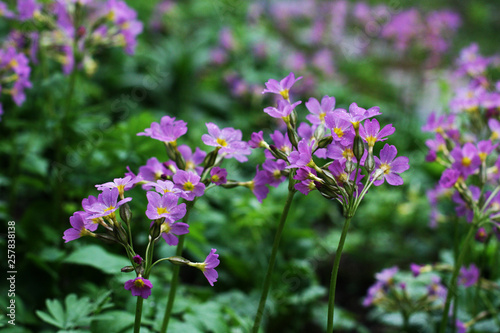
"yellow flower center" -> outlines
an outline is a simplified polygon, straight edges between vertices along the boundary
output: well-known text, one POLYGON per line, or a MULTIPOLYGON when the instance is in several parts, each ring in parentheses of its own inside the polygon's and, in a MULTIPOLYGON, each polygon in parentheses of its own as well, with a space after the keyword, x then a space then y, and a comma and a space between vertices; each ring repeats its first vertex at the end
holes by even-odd
POLYGON ((141 279, 143 278, 139 278, 135 280, 134 283, 135 287, 139 288, 143 288, 144 286, 144 281, 141 279))
POLYGON ((383 174, 389 174, 391 170, 391 166, 385 163, 383 163, 380 165, 380 169, 385 173, 383 174))
POLYGON ((374 146, 377 139, 376 137, 371 136, 367 136, 366 139, 367 143, 369 147, 373 147, 374 146))
POLYGON ((124 185, 118 185, 117 187, 119 191, 119 194, 122 195, 124 194, 124 185))
POLYGON ((161 215, 167 213, 165 214, 169 214, 169 210, 168 212, 167 208, 163 207, 157 207, 157 211, 158 215, 161 215))
POLYGON ((115 15, 114 11, 110 11, 107 15, 107 19, 111 21, 113 21, 115 17, 115 15))
POLYGON ((105 212, 115 209, 115 207, 113 206, 111 206, 107 208, 103 211, 105 212))
POLYGON ((461 162, 464 167, 466 167, 470 166, 470 165, 472 161, 471 159, 467 157, 463 157, 462 160, 462 162, 461 162))
POLYGON ((195 166, 194 162, 192 161, 187 161, 186 164, 186 170, 194 170, 195 166))
POLYGON ((479 156, 482 162, 484 162, 486 159, 488 154, 485 152, 481 152, 480 151, 479 156))
POLYGON ((169 233, 171 229, 171 226, 167 223, 163 223, 161 226, 161 233, 169 233))
POLYGON ((184 183, 183 188, 184 190, 189 191, 193 191, 194 189, 194 184, 193 186, 192 182, 188 181, 189 182, 184 183))
POLYGON ((219 138, 218 137, 216 141, 220 146, 225 147, 227 146, 227 144, 226 140, 219 138))
POLYGON ((342 154, 345 159, 348 160, 352 160, 353 156, 353 152, 351 148, 346 148, 343 152, 342 154))
POLYGON ((213 175, 211 178, 211 181, 214 183, 218 182, 220 179, 221 178, 217 175, 213 175))
POLYGON ((276 179, 280 179, 281 175, 281 174, 280 170, 274 170, 273 173, 273 177, 276 179))
POLYGON ((339 138, 342 138, 344 134, 343 130, 340 128, 334 128, 333 131, 339 138))
POLYGON ((285 99, 288 99, 289 97, 289 89, 285 89, 280 91, 281 96, 285 99))
POLYGON ((16 59, 14 58, 10 60, 9 65, 11 67, 17 67, 19 65, 16 59))
POLYGON ((490 139, 492 140, 496 140, 499 136, 498 132, 492 132, 491 137, 490 139))
POLYGON ((319 114, 319 120, 320 118, 321 122, 323 122, 326 115, 326 113, 322 112, 319 114))

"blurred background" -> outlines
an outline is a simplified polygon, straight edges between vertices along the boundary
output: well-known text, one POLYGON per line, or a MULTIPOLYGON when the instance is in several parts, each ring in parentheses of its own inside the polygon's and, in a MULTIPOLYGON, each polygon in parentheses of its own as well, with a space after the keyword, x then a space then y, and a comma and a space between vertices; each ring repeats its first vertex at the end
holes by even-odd
MULTIPOLYGON (((261 110, 275 102, 261 91, 269 78, 281 79, 291 72, 303 77, 293 88, 291 99, 304 101, 297 109, 301 121, 308 113, 303 104, 311 97, 335 96, 337 107, 347 108, 353 102, 364 108, 380 106, 380 122, 397 128, 387 143, 397 145, 398 155, 409 156, 411 169, 403 174, 405 186, 397 187, 380 186, 367 195, 351 225, 338 279, 336 322, 339 332, 399 332, 361 303, 378 270, 395 265, 407 268, 411 262, 430 263, 440 260, 440 249, 452 247, 453 236, 447 223, 431 229, 426 191, 440 178, 441 168, 425 162, 427 135, 419 130, 430 112, 446 110, 453 91, 455 63, 461 49, 477 42, 483 55, 498 53, 499 3, 488 1, 281 1, 189 0, 185 1, 127 1, 143 25, 133 56, 116 47, 96 49, 91 68, 80 68, 75 75, 65 75, 57 58, 42 59, 38 65, 30 63, 32 88, 26 90, 26 101, 19 107, 4 95, 2 99, 4 113, 0 125, 0 220, 16 222, 17 277, 16 282, 16 328, 10 327, 2 317, 5 332, 123 332, 130 331, 136 302, 122 286, 130 276, 118 270, 128 263, 120 248, 88 238, 64 244, 61 236, 69 226, 69 219, 88 195, 98 195, 95 186, 123 176, 127 166, 135 172, 153 156, 164 162, 167 158, 162 143, 137 134, 167 114, 187 122, 189 131, 180 142, 207 150, 200 141, 207 122, 242 130, 244 140, 249 140, 251 132, 263 130, 266 137, 280 125, 261 110), (37 310, 51 313, 50 309, 66 317, 65 325, 51 325, 37 310), (61 128, 66 93, 73 77, 74 93, 61 128)), ((211 288, 200 273, 181 269, 181 285, 175 304, 171 332, 246 332, 253 321, 277 223, 287 192, 286 184, 272 190, 262 204, 246 188, 218 189, 199 200, 192 214, 185 256, 201 261, 212 247, 220 254, 219 281, 211 288)), ((325 331, 329 278, 343 217, 339 206, 312 193, 308 196, 296 195, 282 239, 264 324, 264 332, 320 332, 325 331)), ((157 331, 166 301, 172 266, 160 265, 151 278, 154 284, 153 294, 145 303, 144 322, 151 332, 157 331)), ((247 163, 230 162, 226 165, 232 179, 252 180, 256 165, 265 161, 262 151, 254 151, 247 163)), ((145 224, 146 197, 139 191, 131 191, 134 223, 145 224)), ((3 36, 20 27, 3 17, 0 26, 3 36)), ((137 234, 137 246, 144 251, 148 233, 137 234)), ((175 249, 162 244, 159 255, 173 255, 175 249)), ((2 288, 0 313, 4 313, 8 300, 2 288)), ((1 234, 0 246, 7 249, 6 234, 1 234)), ((427 331, 432 332, 433 323, 427 323, 427 331)))

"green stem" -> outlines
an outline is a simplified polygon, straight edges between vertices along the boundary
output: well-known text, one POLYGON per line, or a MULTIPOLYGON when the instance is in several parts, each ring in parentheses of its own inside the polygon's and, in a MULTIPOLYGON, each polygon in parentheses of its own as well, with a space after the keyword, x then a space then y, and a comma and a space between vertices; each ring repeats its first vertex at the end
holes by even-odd
POLYGON ((143 298, 139 296, 137 296, 136 311, 135 316, 134 329, 134 333, 140 333, 141 320, 142 314, 143 298))
POLYGON ((331 277, 329 295, 328 310, 327 333, 333 332, 334 316, 334 305, 336 286, 337 278, 340 262, 341 257, 351 218, 352 217, 346 217, 341 235, 335 256, 331 277))
POLYGON ((280 219, 274 240, 271 254, 265 278, 261 295, 252 330, 253 333, 257 333, 259 329, 262 319, 266 302, 270 287, 272 275, 275 263, 280 241, 287 217, 292 201, 294 195, 296 191, 292 187, 289 191, 280 219))
POLYGON ((456 293, 456 285, 459 272, 461 266, 470 242, 473 237, 476 227, 475 221, 472 222, 464 242, 463 246, 462 246, 457 260, 454 266, 452 278, 450 283, 448 287, 448 291, 443 312, 439 333, 443 333, 445 332, 448 320, 448 316, 451 302, 456 293))
MULTIPOLYGON (((174 264, 171 283, 168 299, 160 332, 165 333, 167 330, 172 311, 176 293, 179 277, 180 266, 174 264)), ((189 219, 189 215, 191 210, 194 205, 196 199, 186 203, 186 213, 181 222, 187 223, 189 219)), ((180 235, 176 250, 176 256, 181 256, 183 251, 185 235, 180 235)))

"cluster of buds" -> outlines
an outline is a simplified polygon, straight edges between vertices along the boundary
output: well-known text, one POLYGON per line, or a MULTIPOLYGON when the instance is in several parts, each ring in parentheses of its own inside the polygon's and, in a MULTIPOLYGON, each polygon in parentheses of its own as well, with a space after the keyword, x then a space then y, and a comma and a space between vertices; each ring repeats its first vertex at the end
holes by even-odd
POLYGON ((500 159, 498 153, 500 126, 498 111, 500 106, 500 84, 492 82, 488 79, 488 71, 499 65, 495 57, 486 58, 477 53, 477 46, 473 45, 462 51, 458 64, 457 76, 468 80, 466 87, 462 86, 457 87, 456 93, 450 104, 451 113, 439 116, 433 113, 421 130, 434 133, 435 137, 426 141, 429 151, 426 161, 440 163, 444 168, 440 181, 434 189, 428 193, 432 207, 432 214, 431 225, 435 226, 439 220, 438 199, 446 194, 451 196, 456 205, 456 212, 458 216, 465 216, 468 222, 474 222, 478 228, 476 239, 484 240, 493 234, 499 235, 498 223, 500 215, 500 197, 499 193, 500 165, 500 159))
POLYGON ((64 74, 69 74, 75 69, 84 69, 86 73, 93 74, 97 65, 93 58, 94 54, 103 48, 116 47, 121 47, 129 54, 133 54, 137 43, 137 35, 141 33, 143 28, 142 23, 137 20, 137 13, 123 1, 115 0, 109 0, 104 2, 94 1, 59 1, 40 3, 34 0, 17 0, 17 6, 18 14, 11 13, 10 19, 20 21, 20 29, 10 32, 9 41, 18 49, 26 50, 33 62, 37 64, 37 54, 39 50, 51 58, 62 64, 64 74))
POLYGON ((273 93, 279 96, 277 107, 268 107, 263 110, 272 117, 283 120, 286 126, 286 134, 276 130, 271 136, 274 144, 268 144, 263 138, 263 132, 253 133, 249 143, 251 148, 265 148, 267 160, 263 165, 263 171, 258 171, 253 183, 254 187, 261 186, 261 193, 256 193, 258 198, 265 192, 262 188, 265 184, 275 185, 289 177, 291 178, 290 186, 306 195, 316 189, 327 199, 336 200, 342 204, 345 217, 352 217, 364 196, 372 185, 379 186, 386 180, 388 184, 396 186, 404 184, 400 174, 409 168, 407 157, 397 157, 397 147, 386 144, 380 152, 380 158, 374 155, 375 142, 384 141, 395 131, 393 125, 387 125, 381 129, 378 121, 368 119, 381 114, 378 107, 373 107, 366 110, 353 103, 349 106, 349 111, 335 107, 335 97, 324 96, 320 102, 314 98, 310 98, 305 104, 310 113, 306 118, 310 123, 298 123, 296 108, 302 101, 292 103, 290 96, 290 88, 302 77, 296 78, 292 72, 279 82, 273 79, 269 80, 263 93, 273 93), (324 159, 324 163, 318 162, 324 159))

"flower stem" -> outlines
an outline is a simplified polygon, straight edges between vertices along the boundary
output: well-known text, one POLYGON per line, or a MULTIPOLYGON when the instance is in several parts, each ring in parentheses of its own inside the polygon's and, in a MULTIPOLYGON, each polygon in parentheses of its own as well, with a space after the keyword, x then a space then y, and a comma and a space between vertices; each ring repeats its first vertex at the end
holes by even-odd
POLYGON ((474 234, 476 228, 476 224, 474 220, 470 226, 469 230, 454 266, 451 282, 448 286, 448 291, 443 312, 439 333, 444 333, 447 325, 450 306, 452 300, 456 293, 456 288, 457 280, 459 272, 461 266, 470 242, 474 234))
POLYGON ((334 314, 334 304, 337 278, 340 262, 341 257, 351 218, 352 217, 346 217, 345 219, 343 228, 335 256, 331 277, 329 295, 328 310, 327 333, 333 332, 334 314))
POLYGON ((136 310, 135 317, 134 329, 134 333, 140 333, 140 329, 141 323, 142 314, 143 298, 139 296, 137 296, 136 310))
MULTIPOLYGON (((174 264, 171 283, 168 299, 160 332, 165 333, 167 330, 169 321, 173 307, 174 302, 178 283, 179 277, 180 266, 174 264)), ((181 222, 187 223, 189 219, 189 215, 191 210, 194 205, 196 199, 186 203, 186 213, 181 222)), ((185 235, 179 235, 179 241, 176 248, 176 256, 181 256, 183 251, 185 235)))
POLYGON ((260 300, 254 322, 252 330, 253 333, 257 333, 259 329, 264 312, 265 305, 270 288, 272 275, 275 263, 280 241, 287 217, 292 201, 294 195, 296 191, 292 187, 289 192, 283 209, 275 236, 272 250, 264 282, 260 300))

